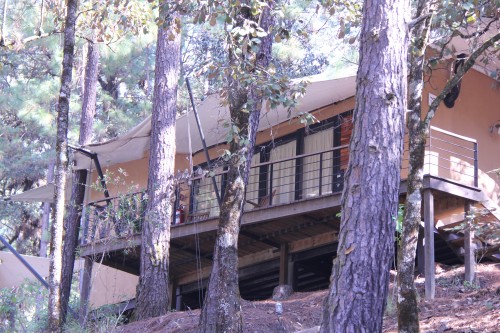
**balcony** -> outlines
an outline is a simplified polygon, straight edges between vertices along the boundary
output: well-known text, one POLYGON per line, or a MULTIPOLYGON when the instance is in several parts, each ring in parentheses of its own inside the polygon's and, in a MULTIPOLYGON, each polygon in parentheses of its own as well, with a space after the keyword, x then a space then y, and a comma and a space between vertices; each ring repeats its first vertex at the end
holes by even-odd
MULTIPOLYGON (((258 223, 326 209, 334 208, 338 212, 343 184, 344 171, 347 166, 348 146, 342 146, 331 149, 253 165, 250 173, 242 225, 258 223)), ((426 186, 456 195, 460 195, 462 190, 468 192, 463 196, 469 196, 477 192, 478 176, 477 153, 477 144, 475 140, 432 127, 427 143, 424 171, 427 180, 426 186)), ((93 202, 88 205, 86 211, 87 217, 84 230, 84 244, 102 242, 110 238, 118 239, 122 238, 133 239, 129 245, 140 245, 140 231, 146 206, 147 199, 143 191, 93 202)), ((195 232, 215 231, 219 211, 212 179, 208 177, 194 177, 188 182, 182 182, 176 190, 175 215, 172 231, 172 238, 183 237, 195 232)), ((216 181, 218 190, 223 192, 226 180, 226 172, 219 168, 220 171, 212 174, 216 181)), ((405 192, 405 181, 408 171, 407 142, 401 170, 402 186, 401 192, 405 192)))

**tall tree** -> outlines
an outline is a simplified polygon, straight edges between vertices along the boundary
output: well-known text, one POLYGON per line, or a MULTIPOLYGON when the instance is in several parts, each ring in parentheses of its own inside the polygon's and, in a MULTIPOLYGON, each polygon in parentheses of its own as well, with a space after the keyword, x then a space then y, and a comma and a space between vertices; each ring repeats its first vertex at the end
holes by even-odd
MULTIPOLYGON (((49 224, 50 220, 51 206, 51 202, 44 202, 43 206, 42 220, 41 227, 40 251, 39 256, 43 257, 47 257, 47 249, 50 242, 49 224)), ((54 161, 50 161, 47 173, 47 183, 52 183, 54 180, 54 161)))
POLYGON ((403 148, 404 127, 403 122, 406 104, 407 29, 405 25, 410 3, 405 0, 365 0, 363 10, 363 20, 360 38, 360 57, 357 78, 356 105, 354 112, 354 128, 349 148, 350 154, 342 201, 342 213, 337 256, 333 262, 330 290, 325 304, 320 332, 381 332, 383 315, 389 280, 389 271, 393 256, 395 224, 397 215, 401 159, 403 148))
POLYGON ((68 0, 64 32, 64 41, 61 83, 57 109, 56 163, 55 174, 55 191, 54 195, 55 217, 51 229, 50 263, 49 272, 49 293, 48 322, 50 331, 55 332, 62 331, 61 290, 63 226, 65 208, 65 198, 66 180, 68 168, 68 122, 69 104, 71 92, 72 73, 74 56, 75 36, 75 25, 77 17, 78 0, 68 0))
POLYGON ((410 144, 409 149, 410 162, 407 183, 407 192, 401 237, 398 252, 397 266, 398 270, 397 280, 398 308, 398 328, 400 332, 419 332, 419 326, 416 290, 414 284, 414 263, 418 234, 418 229, 421 219, 421 209, 423 182, 423 178, 418 172, 424 170, 414 166, 424 165, 425 145, 427 132, 421 130, 421 104, 425 58, 425 53, 429 37, 432 18, 430 1, 424 0, 418 2, 415 18, 420 20, 411 31, 412 37, 408 55, 409 69, 408 83, 409 87, 408 94, 408 111, 407 125, 410 144))
POLYGON ((231 155, 227 175, 227 185, 222 200, 211 274, 200 318, 199 332, 243 332, 243 326, 238 279, 238 238, 249 173, 262 106, 263 93, 258 87, 257 79, 250 85, 245 84, 242 79, 243 75, 260 77, 270 63, 272 44, 272 39, 269 31, 273 21, 270 13, 273 2, 261 3, 261 8, 252 8, 252 1, 242 1, 240 5, 234 5, 236 14, 234 18, 235 28, 230 36, 229 65, 232 71, 228 74, 228 103, 230 114, 231 129, 237 128, 228 147, 231 155), (252 50, 251 40, 252 36, 262 36, 257 48, 252 50))
POLYGON ((142 241, 140 261, 140 275, 137 293, 137 306, 135 314, 138 320, 166 314, 169 306, 169 263, 170 227, 173 216, 174 176, 175 144, 175 130, 177 91, 180 69, 181 19, 177 11, 177 1, 160 1, 159 8, 158 30, 155 71, 155 82, 154 86, 152 122, 147 193, 147 205, 142 230, 142 241))
MULTIPOLYGON (((64 227, 65 235, 63 247, 62 279, 61 282, 61 302, 62 320, 65 321, 71 289, 71 285, 74 265, 81 218, 86 186, 87 174, 87 169, 78 170, 73 173, 73 179, 72 190, 69 207, 69 213, 64 222, 64 227)), ((89 40, 87 50, 87 56, 85 70, 84 85, 82 103, 82 111, 80 123, 80 131, 78 145, 82 146, 90 143, 92 138, 92 129, 96 108, 98 66, 99 60, 99 46, 89 40)))
MULTIPOLYGON (((429 134, 430 124, 440 104, 460 81, 465 73, 474 65, 477 59, 500 39, 500 33, 492 34, 490 38, 477 41, 478 47, 464 60, 464 64, 458 68, 455 74, 447 83, 441 92, 434 100, 425 114, 423 114, 421 104, 424 81, 424 70, 426 63, 426 51, 428 46, 432 20, 431 1, 427 0, 419 0, 415 18, 416 23, 412 31, 412 44, 409 50, 409 78, 408 117, 407 122, 409 142, 409 169, 401 243, 398 250, 397 300, 398 312, 398 328, 400 332, 419 332, 419 325, 416 289, 414 285, 414 267, 419 226, 421 221, 421 212, 426 139, 429 134)), ((486 8, 488 19, 483 28, 467 37, 458 30, 448 32, 447 43, 454 37, 480 38, 490 29, 492 24, 499 20, 498 12, 487 6, 487 1, 479 7, 472 10, 472 15, 465 10, 459 10, 459 18, 455 17, 455 28, 467 26, 471 22, 478 21, 486 8), (476 16, 475 20, 470 20, 476 16)), ((456 8, 440 9, 444 11, 453 12, 456 8)))

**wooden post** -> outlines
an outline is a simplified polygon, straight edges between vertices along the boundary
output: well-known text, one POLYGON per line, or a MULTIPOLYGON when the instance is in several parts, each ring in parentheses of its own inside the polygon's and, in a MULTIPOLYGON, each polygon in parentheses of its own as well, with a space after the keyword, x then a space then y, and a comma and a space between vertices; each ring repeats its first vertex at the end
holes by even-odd
POLYGON ((170 279, 169 287, 169 291, 168 291, 170 296, 169 299, 169 309, 176 309, 176 304, 177 286, 177 282, 172 279, 170 279))
POLYGON ((91 288, 91 281, 92 275, 93 261, 91 258, 85 257, 84 260, 84 266, 81 277, 80 294, 80 307, 79 312, 80 322, 83 327, 87 319, 88 308, 91 288))
POLYGON ((424 238, 425 242, 424 246, 425 258, 425 295, 426 299, 434 299, 435 295, 435 267, 434 244, 434 204, 433 195, 431 189, 424 189, 424 238))
POLYGON ((425 275, 425 260, 424 239, 424 233, 419 226, 418 238, 417 243, 417 265, 418 263, 417 270, 418 274, 425 275))
POLYGON ((288 283, 288 244, 286 243, 282 243, 280 247, 280 257, 279 278, 279 283, 280 285, 284 285, 288 283))
POLYGON ((474 281, 476 264, 475 259, 475 247, 473 242, 474 236, 474 232, 471 227, 472 227, 471 222, 467 217, 470 213, 472 205, 470 201, 466 200, 464 210, 465 208, 465 214, 466 226, 464 232, 464 246, 465 254, 464 252, 465 270, 465 281, 472 282, 474 281))
POLYGON ((180 287, 176 287, 175 290, 175 310, 177 311, 181 311, 182 309, 182 298, 181 289, 180 287))
POLYGON ((295 271, 294 266, 295 264, 293 260, 292 261, 292 256, 289 255, 288 264, 288 269, 287 284, 291 286, 294 291, 296 286, 295 279, 295 271))

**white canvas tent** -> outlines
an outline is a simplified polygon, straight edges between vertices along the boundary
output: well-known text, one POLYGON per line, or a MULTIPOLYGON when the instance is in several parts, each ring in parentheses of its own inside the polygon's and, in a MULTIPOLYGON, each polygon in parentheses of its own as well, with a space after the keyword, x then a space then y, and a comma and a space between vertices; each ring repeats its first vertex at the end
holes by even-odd
MULTIPOLYGON (((299 100, 298 105, 290 114, 288 109, 281 107, 267 112, 263 110, 259 128, 261 131, 286 121, 297 116, 299 112, 310 112, 322 107, 354 96, 355 90, 355 75, 331 80, 313 81, 307 87, 305 95, 299 100)), ((149 146, 149 137, 151 130, 151 117, 149 117, 125 134, 106 142, 88 145, 83 148, 97 154, 102 168, 124 162, 139 159, 145 156, 149 146)), ((225 141, 227 130, 223 125, 229 118, 229 112, 227 107, 221 106, 219 96, 211 95, 198 106, 199 117, 208 147, 225 141)), ((194 154, 202 149, 202 144, 193 112, 191 111, 176 120, 176 149, 178 153, 189 153, 189 134, 191 138, 191 150, 194 154), (190 130, 188 134, 188 122, 190 130)), ((89 168, 91 164, 89 158, 81 153, 77 153, 74 158, 75 162, 74 169, 89 168)))
MULTIPOLYGON (((132 274, 121 271, 120 270, 96 263, 92 271, 92 287, 90 297, 90 303, 92 308, 96 308, 108 304, 113 304, 131 299, 135 297, 135 288, 138 282, 138 277, 132 274), (120 280, 120 284, 115 282, 120 280)), ((21 284, 27 281, 36 281, 35 277, 29 271, 12 253, 0 251, 0 288, 10 288, 21 284)), ((35 257, 34 256, 22 255, 23 258, 44 278, 49 275, 49 258, 35 257)), ((75 262, 74 271, 79 272, 83 267, 83 259, 77 259, 75 262)))
MULTIPOLYGON (((48 183, 48 184, 40 186, 36 188, 11 196, 9 199, 13 201, 28 202, 46 202, 53 203, 54 199, 54 183, 48 183)), ((69 200, 70 198, 72 186, 72 177, 68 177, 66 183, 66 200, 69 200)))
MULTIPOLYGON (((282 107, 267 112, 263 110, 259 128, 261 131, 280 124, 295 117, 300 113, 311 112, 325 106, 347 99, 355 95, 355 75, 327 80, 313 78, 307 86, 305 95, 298 101, 298 105, 292 111, 282 107)), ((83 149, 96 154, 102 167, 108 167, 116 164, 139 159, 145 157, 149 148, 149 144, 151 129, 151 116, 147 118, 123 135, 105 142, 86 145, 83 149)), ((229 118, 229 112, 227 107, 221 106, 219 96, 213 95, 205 99, 198 107, 198 111, 207 146, 211 146, 224 142, 228 129, 222 126, 229 118)), ((193 112, 191 111, 177 118, 176 125, 176 149, 178 153, 198 152, 203 148, 193 112), (191 150, 189 146, 189 135, 191 139, 191 150)), ((54 190, 52 183, 11 197, 11 200, 33 202, 52 202, 54 190)), ((76 151, 73 158, 73 169, 95 169, 94 165, 88 156, 76 151)))

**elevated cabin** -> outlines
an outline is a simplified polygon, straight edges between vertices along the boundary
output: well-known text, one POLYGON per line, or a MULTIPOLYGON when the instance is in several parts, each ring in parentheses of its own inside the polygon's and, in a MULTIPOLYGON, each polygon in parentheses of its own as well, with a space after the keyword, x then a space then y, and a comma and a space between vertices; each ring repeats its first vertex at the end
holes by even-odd
MULTIPOLYGON (((328 287, 332 260, 336 254, 340 207, 344 174, 348 165, 350 136, 355 125, 353 120, 355 76, 312 82, 294 110, 263 110, 248 186, 239 242, 240 290, 244 299, 262 299, 270 296, 273 288, 279 284, 289 284, 297 291, 309 291, 328 287), (318 122, 306 127, 296 117, 303 113, 312 113, 318 122)), ((433 298, 434 260, 450 265, 464 261, 475 247, 475 255, 488 260, 500 260, 499 249, 480 238, 468 238, 452 228, 463 223, 465 213, 471 205, 483 206, 493 211, 480 219, 483 223, 500 218, 500 209, 496 210, 500 194, 499 179, 491 170, 500 168, 498 149, 500 141, 500 85, 496 81, 474 68, 462 80, 460 93, 452 108, 441 105, 433 121, 426 149, 423 221, 417 254, 418 269, 430 280, 425 294, 433 298)), ((225 149, 227 109, 221 107, 217 96, 210 96, 198 105, 202 128, 207 142, 211 169, 206 161, 196 122, 192 110, 177 119, 175 168, 179 171, 175 202, 176 214, 171 230, 170 274, 172 283, 172 308, 179 309, 200 307, 211 265, 219 211, 211 176, 215 178, 220 194, 226 185, 225 166, 221 157, 225 149)), ((86 261, 86 270, 96 261, 135 275, 139 275, 140 233, 147 198, 144 194, 148 176, 148 151, 151 122, 149 117, 127 133, 110 141, 78 148, 74 156, 74 169, 90 169, 87 185, 80 254, 86 261)), ((440 92, 450 75, 451 60, 440 70, 435 70, 425 85, 423 109, 427 108, 432 97, 440 92)), ((400 194, 404 202, 408 169, 407 139, 402 162, 400 194)), ((92 285, 92 281, 85 280, 82 286, 92 285)), ((32 195, 43 197, 38 189, 32 195)), ((127 293, 132 298, 135 292, 134 288, 127 293)), ((82 296, 84 301, 89 290, 84 290, 82 296)))
MULTIPOLYGON (((276 285, 287 283, 300 292, 328 287, 332 259, 336 252, 343 178, 348 162, 355 92, 355 76, 330 80, 312 82, 297 107, 289 115, 288 110, 280 109, 263 112, 249 182, 239 242, 240 288, 242 297, 248 299, 268 298, 276 285), (318 122, 305 128, 296 117, 299 113, 312 113, 318 122)), ((426 255, 429 266, 435 260, 449 264, 464 261, 464 236, 451 228, 463 222, 465 207, 475 203, 483 204, 491 209, 496 208, 500 194, 498 179, 488 171, 500 167, 500 156, 497 152, 500 141, 499 123, 500 88, 497 82, 479 71, 471 70, 463 79, 460 93, 453 108, 440 107, 434 120, 427 147, 425 165, 425 193, 423 219, 428 227, 426 255)), ((203 151, 197 126, 192 111, 177 120, 177 143, 176 168, 181 174, 187 169, 188 176, 179 177, 176 199, 176 214, 171 232, 170 272, 173 286, 171 307, 178 309, 199 307, 210 270, 219 211, 211 176, 215 177, 219 193, 223 193, 225 185, 225 165, 221 157, 225 148, 227 110, 220 106, 216 96, 211 96, 199 105, 201 125, 209 147, 210 171, 203 151), (193 169, 190 173, 190 155, 193 169)), ((91 169, 89 184, 98 184, 99 177, 94 164, 88 158, 90 152, 96 154, 105 175, 108 198, 102 188, 89 186, 87 191, 84 229, 81 255, 133 274, 139 274, 140 231, 146 200, 144 193, 147 183, 150 118, 146 120, 128 133, 110 142, 83 147, 88 153, 75 156, 75 168, 91 169)), ((425 89, 423 104, 424 109, 450 76, 447 69, 433 72, 425 89)), ((481 251, 484 258, 499 260, 498 248, 492 248, 480 239, 475 239, 477 251, 481 251)), ((408 152, 402 161, 401 186, 402 203, 405 195, 405 180, 408 170, 408 152)), ((419 270, 424 271, 424 248, 420 242, 418 260, 419 270)), ((494 212, 484 219, 499 218, 499 212, 494 212)))

